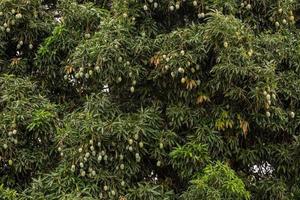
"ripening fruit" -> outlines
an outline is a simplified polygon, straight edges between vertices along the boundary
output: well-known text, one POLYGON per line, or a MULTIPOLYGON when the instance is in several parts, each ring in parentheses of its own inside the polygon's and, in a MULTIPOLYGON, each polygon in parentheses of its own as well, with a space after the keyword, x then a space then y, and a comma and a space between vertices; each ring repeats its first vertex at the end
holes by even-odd
POLYGON ((266 114, 267 117, 270 117, 271 115, 269 111, 267 111, 266 114))
POLYGON ((293 118, 295 117, 295 113, 294 112, 290 112, 290 117, 293 118))

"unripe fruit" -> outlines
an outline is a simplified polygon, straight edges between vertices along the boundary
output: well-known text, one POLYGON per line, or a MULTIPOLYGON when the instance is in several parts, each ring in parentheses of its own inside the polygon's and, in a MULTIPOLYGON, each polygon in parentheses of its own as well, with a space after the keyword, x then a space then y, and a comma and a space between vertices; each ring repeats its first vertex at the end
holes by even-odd
POLYGON ((99 163, 102 159, 102 156, 100 154, 97 159, 99 163))
POLYGON ((29 49, 33 49, 33 44, 29 44, 29 49))
POLYGON ((93 75, 93 71, 91 70, 89 70, 89 75, 92 76, 93 75))
POLYGON ((88 33, 86 33, 85 36, 85 38, 90 38, 92 36, 88 33))
POLYGON ((121 161, 122 159, 123 161, 124 156, 122 154, 119 156, 121 161))
POLYGON ((84 166, 84 165, 81 161, 80 166, 82 169, 84 166))
POLYGON ((141 148, 145 147, 144 146, 143 142, 139 142, 139 147, 141 148))
POLYGON ((86 173, 83 169, 83 172, 82 170, 80 174, 83 178, 86 174, 86 173))
POLYGON ((168 64, 167 66, 166 64, 164 68, 166 69, 164 70, 166 70, 170 69, 169 68, 168 64))
POLYGON ((158 3, 156 2, 155 1, 153 5, 155 9, 156 8, 158 7, 158 3))
POLYGON ((282 7, 281 9, 280 7, 278 10, 278 13, 282 13, 283 11, 282 7))
POLYGON ((112 196, 115 196, 116 194, 114 190, 112 190, 111 193, 112 196))
POLYGON ((282 22, 283 24, 287 24, 287 20, 285 19, 283 19, 282 22))
POLYGON ((125 181, 121 181, 121 186, 125 186, 125 181))
POLYGON ((133 93, 134 93, 135 89, 133 86, 131 87, 130 88, 130 92, 133 93))
POLYGON ((156 167, 160 167, 161 165, 161 161, 157 161, 156 165, 158 166, 156 167))
POLYGON ((267 100, 270 100, 271 98, 270 94, 267 94, 266 97, 267 100))
POLYGON ((93 170, 91 173, 92 176, 95 176, 96 174, 97 173, 93 170))
POLYGON ((295 117, 295 113, 294 112, 290 112, 290 117, 293 118, 295 117))
POLYGON ((10 28, 6 28, 6 32, 10 33, 8 32, 10 32, 10 28))
POLYGON ((9 160, 8 163, 11 167, 13 165, 13 161, 11 160, 9 160))
POLYGON ((171 72, 172 79, 173 78, 176 76, 175 72, 171 72))
POLYGON ((120 167, 121 171, 122 170, 125 168, 124 164, 121 164, 120 167))
POLYGON ((163 149, 164 147, 163 143, 160 143, 159 145, 160 149, 163 149))
POLYGON ((174 6, 171 6, 169 7, 170 11, 174 11, 174 6))
POLYGON ((267 111, 266 114, 267 117, 270 117, 271 115, 269 111, 267 111))
POLYGON ((62 149, 61 147, 58 147, 58 150, 59 152, 63 150, 62 149))
POLYGON ((129 139, 128 142, 131 146, 133 144, 133 140, 131 139, 129 139))
POLYGON ((82 148, 80 148, 78 150, 80 154, 82 152, 82 148))
POLYGON ((119 84, 122 80, 122 78, 120 77, 118 77, 117 81, 119 84))
POLYGON ((223 42, 225 43, 223 44, 226 49, 228 47, 228 43, 227 42, 223 42))
POLYGON ((136 85, 136 80, 133 80, 132 83, 132 85, 136 85))
POLYGON ((72 165, 71 167, 71 171, 74 172, 75 170, 75 165, 72 165))
POLYGON ((123 58, 121 56, 118 58, 118 62, 122 62, 123 58))
POLYGON ((265 96, 268 95, 267 91, 264 91, 263 93, 265 96))
POLYGON ((247 4, 246 9, 249 10, 252 8, 251 4, 247 4))
POLYGON ((100 71, 100 67, 98 66, 96 66, 95 69, 95 71, 99 72, 100 71))
POLYGON ((131 146, 129 146, 128 150, 132 152, 133 151, 133 147, 131 146))
POLYGON ((180 7, 181 6, 177 3, 175 6, 176 9, 178 10, 180 7))
POLYGON ((198 15, 197 15, 199 19, 201 19, 205 17, 205 15, 202 11, 202 13, 198 13, 198 15))
POLYGON ((3 148, 6 149, 8 148, 8 145, 7 144, 3 144, 3 148))
POLYGON ((144 5, 143 8, 146 12, 148 9, 147 5, 144 5))
POLYGON ((103 188, 105 192, 106 191, 108 190, 108 186, 105 185, 103 188))
POLYGON ((185 70, 181 67, 179 68, 178 69, 179 74, 180 73, 184 73, 185 70))
POLYGON ((193 1, 193 6, 197 6, 198 5, 197 1, 193 1))
POLYGON ((104 155, 103 160, 106 161, 108 160, 108 156, 106 155, 104 155))
POLYGON ((280 25, 278 21, 276 21, 275 24, 276 27, 279 27, 280 25))
POLYGON ((139 134, 135 134, 134 137, 135 140, 138 140, 139 138, 139 134))
POLYGON ((181 79, 181 83, 184 84, 186 80, 184 77, 182 78, 181 79))
POLYGON ((183 51, 182 49, 180 53, 182 54, 180 55, 182 55, 186 54, 185 53, 184 49, 183 51))

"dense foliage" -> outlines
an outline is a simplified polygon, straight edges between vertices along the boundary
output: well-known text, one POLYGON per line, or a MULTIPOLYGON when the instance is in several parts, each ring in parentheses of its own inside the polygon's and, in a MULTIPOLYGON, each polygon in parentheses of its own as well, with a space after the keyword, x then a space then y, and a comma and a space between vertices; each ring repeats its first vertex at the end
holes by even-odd
POLYGON ((300 198, 300 133, 300 6, 298 0, 76 0, 1 0, 0 5, 0 182, 0 199, 104 199, 137 200, 141 199, 158 200, 228 199, 281 200, 300 198))

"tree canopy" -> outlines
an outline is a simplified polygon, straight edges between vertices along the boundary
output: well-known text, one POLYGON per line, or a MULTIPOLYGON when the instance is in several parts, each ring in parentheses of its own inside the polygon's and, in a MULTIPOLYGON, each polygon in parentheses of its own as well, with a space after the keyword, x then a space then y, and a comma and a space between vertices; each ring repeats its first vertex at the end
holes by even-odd
POLYGON ((295 0, 70 0, 0 0, 0 199, 36 199, 71 200, 81 199, 158 200, 195 200, 199 199, 216 200, 300 200, 300 102, 300 3, 295 0))

